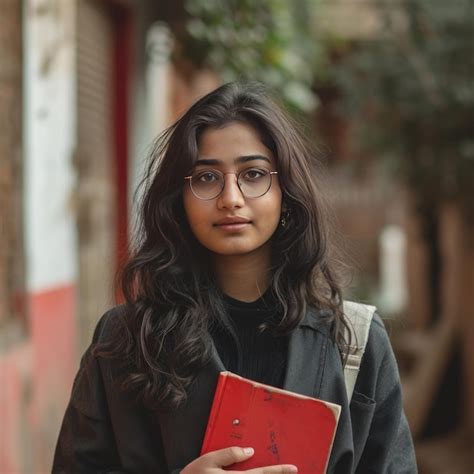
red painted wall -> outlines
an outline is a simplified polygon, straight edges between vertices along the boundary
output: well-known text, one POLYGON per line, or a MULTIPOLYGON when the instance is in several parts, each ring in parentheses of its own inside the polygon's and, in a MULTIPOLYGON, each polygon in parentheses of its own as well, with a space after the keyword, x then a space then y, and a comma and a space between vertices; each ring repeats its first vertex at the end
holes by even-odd
POLYGON ((1 424, 0 447, 0 473, 41 472, 50 472, 52 456, 58 430, 69 396, 74 374, 77 370, 76 357, 75 288, 71 285, 50 290, 29 295, 28 300, 29 316, 23 340, 8 351, 0 355, 0 416, 1 424))

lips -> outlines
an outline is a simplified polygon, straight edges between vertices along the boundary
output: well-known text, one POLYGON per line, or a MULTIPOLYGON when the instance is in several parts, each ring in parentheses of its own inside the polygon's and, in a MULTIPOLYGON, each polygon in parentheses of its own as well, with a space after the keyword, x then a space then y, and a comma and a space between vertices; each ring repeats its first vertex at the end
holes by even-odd
POLYGON ((250 220, 242 217, 234 216, 236 217, 227 217, 220 220, 215 223, 214 225, 218 226, 223 225, 229 225, 246 223, 250 223, 250 220))
POLYGON ((237 231, 246 228, 251 222, 250 220, 242 217, 234 216, 236 217, 227 217, 220 220, 215 223, 214 226, 222 230, 229 231, 237 231))

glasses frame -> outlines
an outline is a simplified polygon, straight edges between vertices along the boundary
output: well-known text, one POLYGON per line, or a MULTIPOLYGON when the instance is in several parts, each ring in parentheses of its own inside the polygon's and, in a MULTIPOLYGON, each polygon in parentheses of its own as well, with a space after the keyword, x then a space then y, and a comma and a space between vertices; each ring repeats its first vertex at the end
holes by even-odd
MULTIPOLYGON (((278 175, 278 171, 272 171, 266 168, 258 168, 267 171, 270 176, 270 183, 267 190, 262 194, 258 196, 247 196, 243 191, 240 184, 239 179, 241 174, 246 171, 253 169, 255 167, 249 167, 245 168, 238 172, 232 172, 224 173, 220 171, 213 168, 209 169, 208 171, 216 172, 221 174, 224 177, 229 174, 232 174, 236 176, 237 184, 239 190, 244 198, 249 199, 257 199, 263 196, 268 193, 272 186, 273 182, 273 175, 278 175)), ((188 182, 191 191, 194 196, 198 199, 205 201, 209 201, 217 198, 221 195, 224 190, 225 186, 225 180, 223 180, 223 184, 221 189, 217 195, 211 198, 202 198, 196 194, 191 183, 192 175, 184 176, 184 180, 188 182)))

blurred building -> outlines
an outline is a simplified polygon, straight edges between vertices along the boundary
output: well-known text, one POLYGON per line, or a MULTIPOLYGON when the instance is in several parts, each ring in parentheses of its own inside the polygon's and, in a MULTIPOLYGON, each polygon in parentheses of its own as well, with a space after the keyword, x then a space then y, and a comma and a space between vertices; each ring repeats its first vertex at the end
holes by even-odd
POLYGON ((103 312, 115 303, 114 275, 127 254, 128 235, 133 224, 133 193, 143 168, 143 160, 154 137, 196 97, 216 85, 214 77, 206 74, 182 76, 171 67, 169 58, 174 36, 162 18, 173 14, 166 2, 114 0, 6 0, 1 3, 0 28, 0 108, 1 138, 0 199, 2 210, 0 241, 0 423, 0 473, 48 472, 60 424, 70 392, 80 355, 89 343, 95 324, 103 312))

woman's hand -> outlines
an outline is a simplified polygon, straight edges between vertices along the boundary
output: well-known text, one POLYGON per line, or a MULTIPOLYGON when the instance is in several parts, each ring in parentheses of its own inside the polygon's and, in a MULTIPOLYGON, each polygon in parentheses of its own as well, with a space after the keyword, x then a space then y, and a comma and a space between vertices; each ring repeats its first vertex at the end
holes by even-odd
MULTIPOLYGON (((254 454, 254 450, 251 448, 229 447, 221 450, 210 452, 198 458, 186 466, 181 472, 181 474, 204 474, 235 473, 238 471, 224 471, 222 467, 247 460, 254 454)), ((297 468, 293 465, 275 465, 238 472, 245 472, 251 474, 293 474, 297 473, 297 468)))

